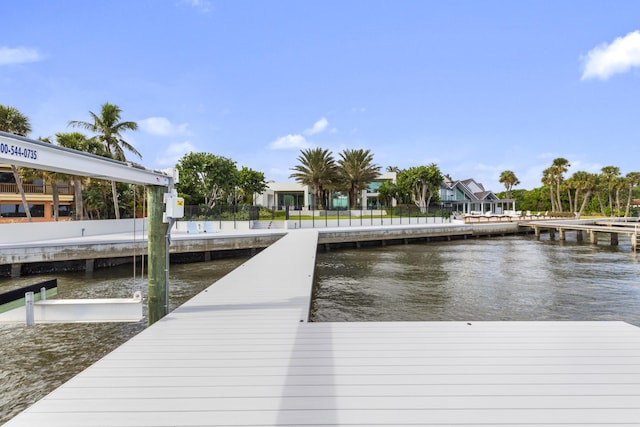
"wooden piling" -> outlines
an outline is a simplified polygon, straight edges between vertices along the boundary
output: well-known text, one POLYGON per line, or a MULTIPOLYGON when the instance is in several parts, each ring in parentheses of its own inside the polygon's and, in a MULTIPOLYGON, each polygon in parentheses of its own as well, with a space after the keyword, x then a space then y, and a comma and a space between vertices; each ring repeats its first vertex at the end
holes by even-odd
POLYGON ((163 222, 163 215, 164 209, 163 196, 166 191, 166 187, 156 186, 151 186, 148 190, 148 300, 148 324, 150 325, 161 319, 167 313, 168 309, 165 305, 165 294, 167 287, 165 275, 166 255, 166 233, 168 225, 163 222))

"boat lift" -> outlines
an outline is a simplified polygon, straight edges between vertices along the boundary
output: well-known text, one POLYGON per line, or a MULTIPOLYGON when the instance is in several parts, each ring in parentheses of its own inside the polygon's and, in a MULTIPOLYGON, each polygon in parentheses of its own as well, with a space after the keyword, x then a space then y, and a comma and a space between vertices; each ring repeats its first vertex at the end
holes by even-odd
MULTIPOLYGON (((154 323, 168 313, 168 274, 169 256, 168 252, 171 228, 176 218, 182 217, 184 213, 184 200, 178 197, 173 185, 179 181, 176 169, 151 170, 135 163, 119 161, 3 132, 0 132, 0 162, 25 167, 63 173, 71 175, 82 176, 148 186, 148 292, 149 324, 154 323)), ((62 305, 58 303, 48 305, 62 305)))

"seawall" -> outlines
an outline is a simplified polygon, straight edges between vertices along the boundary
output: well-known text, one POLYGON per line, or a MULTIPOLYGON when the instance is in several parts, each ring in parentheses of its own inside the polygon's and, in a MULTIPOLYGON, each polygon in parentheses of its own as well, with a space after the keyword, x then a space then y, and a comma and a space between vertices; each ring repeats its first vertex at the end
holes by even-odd
MULTIPOLYGON (((76 224, 71 230, 71 235, 67 234, 68 222, 62 227, 54 223, 56 231, 44 230, 35 236, 46 236, 36 241, 33 234, 25 232, 35 224, 10 224, 15 228, 23 227, 22 233, 16 232, 19 240, 23 240, 25 235, 31 236, 31 240, 14 242, 4 239, 0 246, 0 277, 17 277, 22 275, 68 271, 90 271, 94 269, 130 263, 147 255, 146 229, 144 224, 128 222, 128 232, 125 224, 111 221, 83 221, 91 224, 76 224), (77 233, 83 229, 85 233, 77 233)), ((422 241, 462 239, 486 236, 496 236, 529 232, 529 228, 513 223, 462 224, 458 223, 340 227, 319 229, 318 247, 321 251, 347 246, 365 246, 408 243, 422 241)), ((287 233, 299 231, 282 229, 250 230, 248 223, 237 222, 234 230, 220 229, 213 233, 202 232, 190 233, 179 227, 171 233, 170 256, 172 262, 184 262, 207 261, 215 258, 239 255, 251 255, 269 246, 287 233)))

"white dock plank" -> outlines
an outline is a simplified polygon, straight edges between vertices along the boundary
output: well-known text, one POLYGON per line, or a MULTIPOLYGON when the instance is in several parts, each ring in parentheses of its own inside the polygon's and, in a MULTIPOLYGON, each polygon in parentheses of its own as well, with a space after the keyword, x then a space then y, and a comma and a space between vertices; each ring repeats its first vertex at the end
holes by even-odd
POLYGON ((7 427, 32 426, 285 426, 390 426, 417 425, 432 426, 517 425, 553 427, 563 425, 640 425, 640 329, 621 322, 453 322, 307 323, 317 238, 316 231, 293 231, 251 260, 6 424, 7 427), (268 273, 287 271, 286 276, 268 273))

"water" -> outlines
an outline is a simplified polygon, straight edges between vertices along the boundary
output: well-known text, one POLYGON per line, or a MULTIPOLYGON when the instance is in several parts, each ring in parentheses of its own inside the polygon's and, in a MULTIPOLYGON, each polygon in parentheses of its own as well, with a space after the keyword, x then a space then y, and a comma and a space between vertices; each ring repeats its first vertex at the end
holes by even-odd
MULTIPOLYGON (((560 242, 526 236, 501 237, 335 251, 317 254, 317 281, 312 313, 313 321, 377 321, 419 320, 428 321, 455 320, 465 321, 516 320, 622 320, 640 326, 639 256, 632 252, 628 241, 621 239, 620 246, 610 247, 604 237, 598 246, 572 241, 560 242)), ((146 319, 138 323, 39 325, 29 328, 19 325, 0 325, 0 425, 146 327, 146 319)), ((146 291, 146 282, 133 284, 131 266, 85 273, 55 275, 59 282, 59 298, 128 297, 136 290, 146 291)), ((176 307, 242 263, 244 258, 171 266, 171 309, 176 307)), ((16 280, 0 280, 0 292, 51 278, 47 276, 33 276, 16 280)))
POLYGON ((597 246, 569 241, 563 242, 519 236, 494 239, 481 239, 336 251, 319 254, 316 273, 318 279, 312 310, 313 321, 479 321, 622 320, 640 327, 640 292, 638 255, 632 252, 628 241, 617 247, 608 246, 604 240, 597 246))

